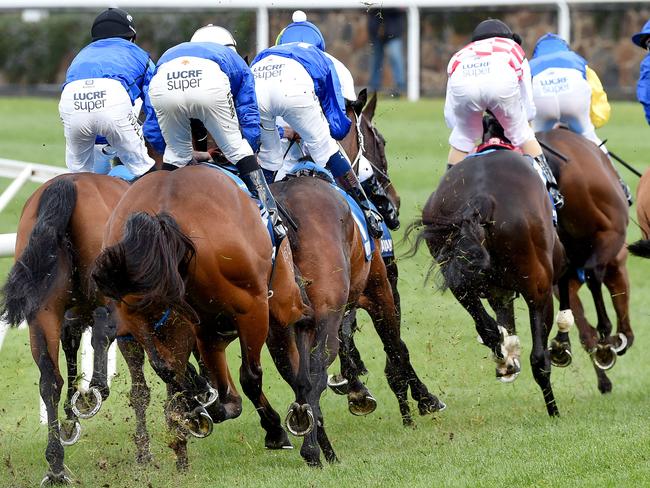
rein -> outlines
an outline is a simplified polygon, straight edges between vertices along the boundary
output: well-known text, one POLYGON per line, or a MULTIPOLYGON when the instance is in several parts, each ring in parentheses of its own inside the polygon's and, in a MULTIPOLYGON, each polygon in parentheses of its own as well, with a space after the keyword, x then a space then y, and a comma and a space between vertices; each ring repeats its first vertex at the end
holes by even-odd
MULTIPOLYGON (((363 135, 362 124, 363 112, 357 116, 355 112, 356 118, 356 122, 355 122, 357 133, 358 151, 354 161, 350 163, 354 171, 358 173, 359 162, 363 159, 365 159, 375 172, 382 176, 386 181, 382 183, 382 188, 385 190, 391 187, 393 184, 386 172, 382 171, 376 164, 365 156, 366 151, 365 146, 365 140, 363 135)), ((379 137, 374 127, 370 122, 370 127, 375 137, 379 137)))

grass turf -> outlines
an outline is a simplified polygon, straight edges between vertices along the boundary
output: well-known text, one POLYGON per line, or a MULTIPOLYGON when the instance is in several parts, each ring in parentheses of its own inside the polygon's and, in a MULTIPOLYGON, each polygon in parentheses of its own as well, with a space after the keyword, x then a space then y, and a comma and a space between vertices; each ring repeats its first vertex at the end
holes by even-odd
MULTIPOLYGON (((549 419, 526 360, 518 381, 507 385, 496 382, 487 349, 477 344, 471 319, 450 294, 440 294, 424 280, 431 258, 423 250, 414 258, 400 260, 400 285, 403 309, 403 336, 410 349, 414 366, 429 388, 449 405, 446 411, 431 417, 416 417, 416 428, 402 428, 396 402, 383 377, 383 349, 364 314, 358 342, 370 372, 366 381, 380 404, 375 413, 363 419, 348 414, 345 399, 328 392, 322 402, 328 432, 342 463, 319 470, 306 468, 297 451, 265 451, 258 417, 246 399, 241 418, 218 425, 209 439, 189 441, 190 469, 187 474, 176 474, 162 415, 163 387, 147 368, 154 392, 148 417, 155 463, 143 469, 135 464, 132 437, 135 421, 126 396, 130 387, 126 367, 120 359, 110 398, 96 418, 84 422, 80 443, 66 449, 66 466, 82 486, 113 487, 298 486, 302 487, 377 486, 570 486, 650 486, 650 425, 647 419, 650 357, 643 352, 650 339, 645 323, 650 315, 650 305, 646 300, 649 263, 635 257, 628 260, 631 282, 631 319, 637 336, 635 345, 609 373, 615 390, 604 397, 597 391, 595 375, 586 353, 580 350, 576 330, 572 331, 575 361, 568 369, 553 369, 552 382, 562 417, 549 419)), ((10 330, 0 354, 0 486, 36 486, 46 469, 44 454, 46 429, 38 423, 38 371, 31 357, 27 331, 10 330)), ((444 125, 441 100, 425 100, 414 104, 403 101, 380 100, 375 121, 386 137, 391 174, 402 199, 402 218, 405 225, 415 217, 427 197, 434 188, 445 166, 448 131, 444 125)), ((0 157, 61 165, 64 153, 62 131, 54 99, 0 99, 0 157)), ((609 141, 609 148, 644 170, 643 156, 649 153, 650 141, 640 106, 630 103, 614 103, 612 121, 598 133, 609 141)), ((293 396, 264 354, 264 388, 275 407, 282 415, 293 396)), ((24 198, 34 189, 26 187, 0 217, 0 232, 14 232, 24 198)), ((530 351, 530 334, 525 305, 518 299, 516 309, 524 356, 530 351)), ((235 343, 229 353, 231 369, 236 374, 240 359, 235 343)), ((621 172, 635 190, 638 180, 623 168, 621 172)), ((639 237, 638 228, 631 222, 628 243, 639 237)), ((595 316, 587 294, 582 294, 590 319, 595 316)), ((0 272, 4 277, 12 261, 0 260, 0 272)), ((292 440, 298 449, 301 440, 292 440)))

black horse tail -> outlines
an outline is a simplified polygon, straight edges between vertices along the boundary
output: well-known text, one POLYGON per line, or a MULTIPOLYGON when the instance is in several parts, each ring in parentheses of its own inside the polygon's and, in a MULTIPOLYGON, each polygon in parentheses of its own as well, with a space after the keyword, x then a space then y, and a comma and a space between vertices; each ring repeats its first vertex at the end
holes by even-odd
POLYGON ((38 203, 37 218, 26 247, 11 269, 7 280, 1 291, 0 306, 0 316, 13 326, 19 325, 24 319, 31 320, 36 313, 40 309, 57 277, 57 269, 62 259, 66 259, 72 264, 73 255, 68 233, 68 226, 76 204, 77 192, 74 180, 62 178, 55 181, 44 190, 38 203))
POLYGON ((196 251, 192 241, 181 231, 173 217, 168 212, 151 216, 143 211, 130 216, 126 222, 123 239, 118 243, 103 250, 96 260, 91 276, 100 291, 107 297, 120 301, 127 295, 136 294, 140 296, 139 300, 128 305, 132 311, 145 313, 154 307, 163 308, 172 308, 194 321, 199 321, 196 313, 185 300, 185 294, 187 271, 196 251))
POLYGON ((650 258, 650 239, 643 239, 628 245, 628 249, 633 255, 638 256, 644 258, 650 258))
POLYGON ((469 201, 466 206, 450 216, 435 216, 425 224, 421 221, 412 224, 406 232, 409 233, 419 226, 424 226, 417 235, 417 239, 411 250, 411 255, 415 252, 421 243, 425 241, 439 266, 442 279, 439 287, 443 290, 450 288, 457 290, 467 290, 481 287, 484 274, 490 266, 490 256, 484 245, 485 235, 483 226, 491 220, 494 208, 494 200, 487 196, 476 196, 469 201))

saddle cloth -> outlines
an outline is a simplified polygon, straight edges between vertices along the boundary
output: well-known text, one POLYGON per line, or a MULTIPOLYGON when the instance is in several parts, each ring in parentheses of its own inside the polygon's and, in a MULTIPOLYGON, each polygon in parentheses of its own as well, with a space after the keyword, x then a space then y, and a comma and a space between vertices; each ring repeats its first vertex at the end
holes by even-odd
MULTIPOLYGON (((365 218, 361 209, 351 196, 335 184, 335 180, 329 171, 311 161, 302 161, 295 165, 286 176, 292 177, 303 176, 318 177, 326 181, 342 195, 346 200, 351 211, 354 220, 361 234, 363 243, 366 260, 370 260, 373 251, 375 247, 374 240, 369 235, 365 218)), ((390 257, 394 256, 393 249, 393 242, 389 230, 385 224, 382 224, 384 231, 380 246, 381 244, 382 257, 390 257)))

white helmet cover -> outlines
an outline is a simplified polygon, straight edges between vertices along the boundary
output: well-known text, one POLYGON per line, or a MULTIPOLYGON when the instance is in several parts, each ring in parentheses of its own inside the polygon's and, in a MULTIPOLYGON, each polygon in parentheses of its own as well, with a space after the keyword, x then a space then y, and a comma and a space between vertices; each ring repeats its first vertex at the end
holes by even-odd
POLYGON ((354 84, 354 81, 351 73, 343 63, 328 53, 324 53, 332 62, 336 70, 336 72, 340 82, 342 94, 345 99, 352 101, 356 101, 357 97, 354 84))
POLYGON ((210 42, 219 44, 230 48, 236 51, 236 41, 230 32, 226 29, 222 27, 209 24, 208 25, 200 28, 195 32, 189 42, 210 42))

